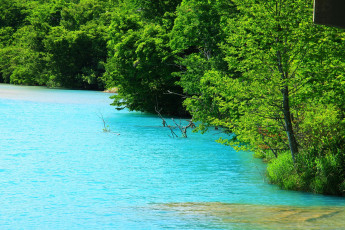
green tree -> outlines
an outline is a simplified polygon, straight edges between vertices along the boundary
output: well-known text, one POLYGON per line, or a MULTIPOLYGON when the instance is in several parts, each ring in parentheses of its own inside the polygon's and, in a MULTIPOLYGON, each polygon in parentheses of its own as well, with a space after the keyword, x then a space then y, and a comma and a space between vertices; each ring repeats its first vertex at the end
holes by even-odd
POLYGON ((1 39, 5 41, 4 45, 4 49, 0 52, 4 54, 0 59, 0 70, 4 81, 19 84, 33 84, 76 88, 99 89, 103 89, 104 85, 102 81, 102 76, 105 71, 104 64, 107 54, 107 47, 106 47, 108 36, 107 31, 110 21, 111 12, 114 8, 115 1, 90 0, 72 1, 56 0, 52 1, 34 0, 19 4, 15 0, 15 4, 4 4, 3 11, 9 27, 5 27, 0 30, 1 39), (25 23, 20 23, 16 21, 14 15, 25 23), (21 12, 23 16, 21 20, 20 14, 21 12), (7 6, 11 10, 6 10, 7 6), (18 8, 24 6, 25 4, 25 8, 18 8))
POLYGON ((143 19, 148 20, 155 22, 162 22, 167 14, 175 12, 176 8, 181 2, 181 0, 158 0, 154 1, 148 0, 124 0, 124 7, 130 10, 135 10, 143 19))
POLYGON ((5 72, 9 72, 9 70, 4 69, 8 64, 5 60, 10 51, 6 48, 12 45, 13 39, 13 35, 21 26, 25 25, 25 19, 27 15, 26 7, 19 1, 13 0, 14 1, 1 0, 0 3, 0 52, 5 55, 1 55, 0 60, 3 64, 0 64, 0 83, 8 80, 5 72), (5 48, 7 50, 1 50, 5 48))
POLYGON ((182 98, 174 94, 182 93, 182 88, 174 83, 178 80, 170 74, 179 70, 175 63, 175 56, 169 46, 169 34, 171 23, 171 15, 167 11, 165 20, 154 22, 142 15, 142 11, 138 11, 137 6, 138 2, 132 2, 130 1, 120 7, 113 17, 113 21, 110 30, 110 34, 111 38, 108 44, 109 50, 109 58, 107 64, 107 69, 106 80, 109 86, 117 86, 119 89, 118 95, 114 97, 114 105, 120 109, 126 107, 132 110, 144 111, 154 113, 156 109, 162 109, 162 113, 173 115, 185 115, 185 110, 182 106, 182 98))
POLYGON ((101 79, 105 70, 103 64, 106 60, 107 52, 106 44, 108 39, 107 30, 110 15, 106 10, 111 10, 107 1, 83 0, 76 3, 72 2, 63 5, 60 14, 58 26, 51 27, 44 40, 45 49, 51 56, 50 69, 52 73, 50 80, 50 84, 75 88, 102 89, 104 86, 101 79))
MULTIPOLYGON (((177 17, 170 35, 171 37, 170 45, 178 57, 176 64, 180 67, 179 71, 173 74, 181 80, 177 83, 182 86, 186 99, 184 103, 192 114, 194 118, 207 124, 209 123, 209 117, 216 117, 222 120, 226 115, 219 110, 219 106, 213 98, 212 85, 204 86, 204 80, 209 71, 218 71, 224 73, 228 71, 227 64, 224 60, 225 54, 219 45, 225 40, 225 34, 222 27, 225 23, 225 19, 231 17, 235 13, 235 9, 231 1, 223 1, 225 0, 211 2, 206 0, 184 0, 177 9, 177 17)), ((202 124, 199 128, 206 128, 202 124)))
MULTIPOLYGON (((326 38, 340 33, 336 30, 312 25, 312 3, 303 0, 295 1, 249 1, 234 1, 239 11, 238 17, 229 20, 228 33, 228 45, 224 46, 228 53, 227 60, 231 68, 235 68, 243 73, 240 78, 233 80, 238 92, 231 96, 243 104, 240 118, 235 132, 240 134, 247 130, 244 140, 250 142, 258 142, 246 136, 250 135, 263 142, 257 144, 274 149, 283 150, 285 145, 290 150, 293 162, 300 149, 305 149, 301 142, 301 138, 304 134, 300 127, 304 121, 304 112, 317 105, 324 97, 317 97, 309 90, 314 87, 314 83, 326 78, 330 80, 334 77, 328 74, 320 75, 320 70, 326 68, 316 62, 326 58, 316 54, 325 49, 334 54, 330 48, 341 45, 337 40, 326 38), (327 43, 320 43, 326 39, 327 43), (313 99, 307 97, 306 95, 314 97, 313 99)), ((339 61, 343 59, 343 55, 336 55, 339 61)))
POLYGON ((186 101, 187 107, 197 120, 203 121, 202 125, 221 126, 225 131, 236 134, 221 142, 242 149, 248 149, 266 154, 270 152, 278 158, 274 167, 269 168, 270 178, 279 178, 271 181, 287 185, 282 187, 334 194, 340 194, 344 185, 345 173, 340 167, 345 161, 343 150, 345 141, 344 136, 344 90, 342 86, 344 78, 342 73, 344 69, 344 32, 338 29, 312 25, 312 3, 304 0, 292 1, 280 1, 276 0, 264 1, 250 0, 244 1, 234 0, 237 11, 226 23, 221 22, 222 28, 227 35, 220 47, 224 54, 230 70, 224 71, 214 68, 203 73, 195 71, 191 73, 190 79, 196 79, 195 84, 185 85, 197 93, 186 101), (286 159, 285 151, 290 151, 290 160, 286 159), (293 169, 287 173, 281 167, 293 169), (285 173, 281 178, 279 173, 285 173), (200 103, 206 104, 203 108, 200 103), (336 170, 339 174, 335 175, 336 170))

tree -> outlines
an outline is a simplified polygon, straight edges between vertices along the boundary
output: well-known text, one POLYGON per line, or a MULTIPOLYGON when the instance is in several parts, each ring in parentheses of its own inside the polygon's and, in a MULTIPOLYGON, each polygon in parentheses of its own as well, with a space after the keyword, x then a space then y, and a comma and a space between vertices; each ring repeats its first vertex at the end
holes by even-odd
POLYGON ((25 25, 25 17, 27 16, 26 7, 19 1, 15 1, 0 0, 0 53, 5 55, 1 55, 0 60, 0 75, 0 82, 4 82, 9 80, 6 72, 10 72, 4 68, 9 65, 4 56, 8 55, 10 51, 6 48, 12 44, 13 40, 13 35, 21 26, 25 25))
POLYGON ((216 68, 211 59, 202 52, 206 46, 202 42, 211 32, 203 33, 203 29, 212 27, 212 20, 216 22, 217 14, 202 20, 203 10, 198 10, 202 1, 195 1, 193 5, 188 5, 193 1, 184 1, 179 9, 182 13, 176 18, 172 41, 176 47, 182 47, 180 54, 183 71, 179 72, 181 79, 180 83, 183 87, 186 98, 185 104, 195 120, 202 121, 198 129, 205 130, 209 126, 215 126, 230 134, 227 139, 219 139, 222 143, 231 145, 238 149, 250 150, 265 155, 269 160, 271 155, 276 157, 268 167, 268 174, 272 182, 288 189, 297 189, 329 194, 343 194, 345 186, 345 171, 342 166, 345 162, 345 155, 343 151, 345 146, 344 79, 344 32, 338 29, 312 25, 312 2, 303 0, 267 0, 233 0, 236 10, 227 8, 232 14, 219 13, 219 26, 220 32, 213 52, 227 62, 228 69, 216 68), (205 26, 204 22, 210 22, 209 27, 205 26), (288 150, 290 157, 285 157, 288 150))
POLYGON ((210 94, 211 85, 206 89, 203 85, 205 77, 209 71, 218 71, 223 73, 227 72, 227 64, 224 60, 225 54, 219 45, 225 40, 225 34, 222 28, 225 19, 230 17, 235 13, 235 9, 231 1, 218 1, 212 2, 204 0, 199 1, 191 0, 184 0, 177 9, 177 16, 175 20, 173 28, 170 34, 171 38, 170 45, 172 49, 178 57, 175 64, 179 67, 179 71, 173 74, 180 79, 178 84, 182 86, 185 100, 184 103, 195 119, 203 122, 199 129, 205 131, 203 124, 209 124, 209 116, 221 118, 227 116, 221 112, 216 102, 212 100, 213 94, 210 94))
POLYGON ((178 70, 174 62, 176 58, 169 46, 169 36, 171 15, 167 11, 167 18, 157 22, 152 22, 150 18, 145 18, 140 11, 136 7, 132 8, 130 2, 121 6, 114 15, 112 24, 110 28, 109 57, 107 64, 107 69, 106 80, 109 86, 115 86, 119 88, 118 95, 114 96, 114 101, 113 105, 120 109, 126 107, 133 110, 155 113, 155 108, 162 109, 162 114, 177 115, 182 116, 187 114, 182 106, 182 98, 168 92, 182 93, 182 88, 175 84, 177 79, 170 74, 178 70))
POLYGON ((4 81, 19 84, 23 84, 57 86, 73 88, 96 89, 103 89, 104 85, 102 81, 102 76, 105 71, 104 64, 107 54, 107 31, 110 21, 110 12, 113 10, 115 1, 97 0, 66 1, 60 0, 49 1, 41 0, 30 0, 20 4, 15 1, 13 4, 6 3, 1 10, 4 11, 4 24, 10 26, 0 29, 0 41, 3 40, 4 48, 0 52, 4 54, 0 59, 0 70, 4 81), (26 23, 20 23, 22 21, 26 23))
MULTIPOLYGON (((325 68, 315 62, 326 58, 315 55, 326 48, 329 52, 331 47, 340 44, 335 39, 327 39, 327 36, 335 35, 339 32, 312 25, 312 3, 303 0, 295 1, 273 1, 234 1, 240 12, 239 16, 229 21, 228 32, 228 44, 225 48, 228 53, 227 59, 230 66, 241 71, 243 75, 236 80, 236 85, 241 93, 233 97, 244 103, 244 112, 241 116, 241 120, 250 125, 245 127, 239 126, 240 128, 251 129, 250 133, 257 133, 264 139, 275 139, 289 147, 293 162, 300 149, 305 149, 301 142, 301 138, 304 134, 300 128, 306 118, 302 114, 320 102, 310 98, 306 98, 306 93, 312 97, 312 93, 308 92, 315 82, 319 81, 323 78, 333 79, 331 75, 319 75, 319 71, 325 68), (325 39, 329 41, 320 45, 320 41, 325 39)), ((341 60, 344 55, 339 55, 337 59, 341 60)), ((273 143, 268 148, 276 148, 273 143)), ((277 149, 282 151, 282 146, 277 149)), ((266 143, 260 143, 263 147, 266 143)), ((237 128, 238 133, 242 132, 237 128)))
MULTIPOLYGON (((343 55, 334 50, 327 55, 320 51, 324 50, 331 51, 332 47, 341 45, 334 38, 328 39, 327 37, 338 36, 340 31, 312 25, 312 4, 305 1, 249 1, 233 1, 237 9, 231 16, 223 14, 223 19, 219 20, 221 27, 227 35, 226 39, 218 39, 219 43, 214 46, 217 54, 222 54, 230 69, 225 71, 220 68, 190 68, 199 60, 204 60, 205 64, 200 66, 206 66, 211 63, 210 60, 198 58, 187 54, 183 61, 193 57, 181 82, 186 92, 192 95, 185 103, 195 119, 202 121, 204 125, 221 126, 228 132, 237 134, 222 142, 241 148, 247 148, 257 151, 264 151, 269 150, 276 156, 281 152, 289 149, 294 160, 299 151, 306 149, 306 141, 302 138, 308 131, 304 127, 306 111, 324 108, 321 101, 326 99, 322 93, 327 85, 315 89, 315 82, 321 82, 325 79, 339 85, 332 80, 332 72, 340 70, 343 55), (325 67, 320 63, 325 62, 326 56, 339 63, 336 68, 325 67), (326 39, 326 43, 319 42, 326 39), (327 71, 320 73, 322 69, 327 71)), ((180 39, 192 43, 197 47, 206 47, 196 43, 211 32, 205 34, 192 28, 202 23, 197 18, 201 13, 190 16, 188 26, 182 26, 179 31, 198 31, 199 36, 190 36, 190 39, 180 39)), ((186 7, 188 13, 196 10, 190 7, 186 7)), ((343 95, 342 87, 337 87, 338 92, 343 95)), ((330 98, 328 103, 334 103, 330 98)), ((188 18, 184 13, 183 18, 188 18)))

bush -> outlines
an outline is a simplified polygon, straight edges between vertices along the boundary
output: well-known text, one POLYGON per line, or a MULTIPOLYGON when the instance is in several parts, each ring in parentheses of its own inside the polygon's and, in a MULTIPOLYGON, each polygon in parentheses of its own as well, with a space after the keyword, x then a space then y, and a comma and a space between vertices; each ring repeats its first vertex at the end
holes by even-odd
POLYGON ((316 164, 316 170, 314 179, 311 181, 310 188, 313 192, 318 193, 334 195, 341 195, 345 192, 341 190, 341 186, 345 179, 341 172, 342 170, 342 164, 340 154, 332 155, 334 154, 328 154, 325 156, 320 158, 316 158, 315 162, 316 164))
POLYGON ((301 178, 297 172, 292 160, 292 158, 289 152, 286 152, 279 155, 278 158, 273 159, 268 165, 267 170, 267 174, 269 179, 271 183, 276 184, 283 189, 294 190, 303 190, 304 184, 301 178))
POLYGON ((296 159, 296 163, 294 167, 291 155, 287 152, 283 153, 269 163, 267 169, 267 174, 271 183, 276 184, 282 189, 297 190, 330 195, 345 195, 345 171, 343 168, 344 162, 344 155, 341 150, 334 152, 336 153, 329 152, 324 155, 320 155, 311 149, 307 152, 300 152, 296 159))

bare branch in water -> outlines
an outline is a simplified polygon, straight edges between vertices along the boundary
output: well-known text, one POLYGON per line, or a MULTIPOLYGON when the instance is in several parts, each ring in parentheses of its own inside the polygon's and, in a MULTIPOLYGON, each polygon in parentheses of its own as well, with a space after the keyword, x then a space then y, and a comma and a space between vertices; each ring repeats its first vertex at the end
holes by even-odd
POLYGON ((115 134, 120 135, 119 133, 111 132, 111 129, 110 131, 109 125, 107 125, 103 115, 100 111, 99 114, 96 115, 102 120, 103 124, 103 132, 105 132, 110 133, 110 132, 115 134))
POLYGON ((173 128, 176 127, 180 130, 181 133, 184 138, 187 138, 187 129, 190 128, 195 128, 195 124, 194 124, 192 119, 190 120, 189 121, 188 125, 184 126, 183 127, 182 123, 180 119, 180 124, 177 124, 174 118, 172 118, 172 120, 176 126, 170 126, 161 114, 162 113, 160 113, 162 109, 158 110, 156 106, 155 109, 155 110, 158 115, 162 120, 162 123, 163 127, 168 127, 170 130, 173 138, 179 136, 174 132, 173 128))
POLYGON ((162 113, 160 113, 162 109, 158 110, 156 106, 155 109, 155 110, 158 115, 162 120, 162 123, 163 127, 168 127, 170 129, 172 137, 175 138, 173 137, 178 137, 178 135, 174 132, 172 127, 169 125, 168 124, 161 114, 162 113))

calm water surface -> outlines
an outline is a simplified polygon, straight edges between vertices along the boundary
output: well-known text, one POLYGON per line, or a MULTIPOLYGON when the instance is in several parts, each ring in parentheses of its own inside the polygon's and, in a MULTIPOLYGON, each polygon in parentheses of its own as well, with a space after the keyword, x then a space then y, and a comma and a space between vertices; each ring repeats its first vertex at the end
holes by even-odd
MULTIPOLYGON (((263 175, 265 166, 259 160, 253 159, 250 153, 238 152, 214 142, 219 137, 220 133, 190 134, 188 138, 170 138, 168 129, 161 126, 161 120, 155 116, 136 112, 116 111, 110 104, 109 94, 98 92, 49 89, 38 87, 25 87, 0 85, 0 229, 253 229, 262 227, 255 225, 256 217, 262 212, 286 214, 285 209, 310 216, 301 222, 310 221, 320 217, 324 219, 321 229, 334 223, 332 216, 344 215, 345 199, 295 192, 281 191, 277 187, 267 184, 263 175), (102 131, 103 125, 101 115, 112 132, 106 133, 102 131), (321 210, 321 214, 315 214, 316 210, 321 210)), ((284 224, 282 217, 276 217, 277 221, 269 227, 279 229, 279 224, 284 224)), ((345 223, 343 219, 339 226, 345 227, 345 223)))

